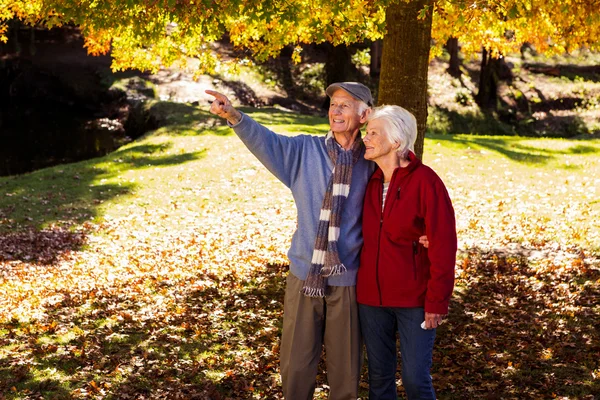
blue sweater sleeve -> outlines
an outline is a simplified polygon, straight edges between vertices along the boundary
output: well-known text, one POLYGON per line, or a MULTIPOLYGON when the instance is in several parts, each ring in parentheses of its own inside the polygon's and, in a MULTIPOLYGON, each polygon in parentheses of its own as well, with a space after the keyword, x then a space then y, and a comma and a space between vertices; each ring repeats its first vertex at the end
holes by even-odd
POLYGON ((277 134, 261 125, 245 114, 242 114, 242 118, 236 125, 230 125, 238 136, 246 146, 263 165, 276 177, 288 187, 291 187, 296 172, 299 168, 303 140, 303 136, 288 137, 283 135, 277 134))

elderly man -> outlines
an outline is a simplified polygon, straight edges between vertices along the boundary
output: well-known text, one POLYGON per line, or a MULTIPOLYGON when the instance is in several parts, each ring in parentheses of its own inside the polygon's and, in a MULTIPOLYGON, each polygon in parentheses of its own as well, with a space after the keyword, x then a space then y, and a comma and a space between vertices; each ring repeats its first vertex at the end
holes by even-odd
POLYGON ((276 134, 235 109, 225 95, 207 90, 215 99, 210 108, 210 112, 225 119, 248 148, 275 176, 291 189, 297 208, 297 225, 288 254, 290 265, 284 303, 284 316, 280 355, 283 392, 287 400, 311 400, 315 389, 317 369, 323 345, 326 353, 326 366, 331 400, 357 399, 360 370, 360 336, 355 289, 359 255, 363 242, 361 231, 361 215, 364 191, 369 178, 374 170, 374 164, 364 159, 364 146, 360 133, 361 126, 365 123, 373 102, 370 90, 360 83, 344 82, 330 85, 325 92, 330 98, 329 120, 330 130, 326 136, 302 135, 291 137, 276 134))

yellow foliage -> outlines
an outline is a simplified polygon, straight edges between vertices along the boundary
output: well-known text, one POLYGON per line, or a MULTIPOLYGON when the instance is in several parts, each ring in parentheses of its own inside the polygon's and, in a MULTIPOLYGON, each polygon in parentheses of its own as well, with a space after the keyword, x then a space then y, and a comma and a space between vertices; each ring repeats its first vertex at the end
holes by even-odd
POLYGON ((0 22, 0 42, 2 42, 6 43, 8 39, 5 34, 8 28, 5 24, 1 24, 0 22))
POLYGON ((105 54, 110 50, 111 40, 110 36, 110 32, 105 30, 96 30, 92 27, 83 26, 81 31, 85 34, 84 39, 84 44, 89 54, 95 56, 105 54))
POLYGON ((443 1, 437 3, 433 23, 432 35, 437 47, 443 46, 449 37, 456 37, 462 45, 462 51, 468 55, 480 51, 483 46, 494 54, 518 51, 524 42, 532 44, 538 52, 554 54, 581 47, 597 48, 600 41, 600 13, 592 6, 591 1, 581 0, 532 0, 528 1, 516 0, 508 0, 497 2, 476 0, 471 2, 459 1, 443 1))
MULTIPOLYGON (((6 41, 7 22, 15 17, 29 24, 40 24, 51 26, 62 23, 71 23, 81 26, 89 54, 104 54, 111 50, 115 69, 135 68, 153 70, 193 57, 202 57, 202 68, 209 71, 217 64, 205 47, 227 33, 235 46, 247 48, 260 60, 277 55, 285 45, 292 45, 296 49, 292 57, 297 63, 301 59, 300 44, 327 42, 345 44, 382 38, 385 33, 385 11, 393 0, 347 0, 333 1, 311 0, 255 2, 227 0, 204 2, 157 0, 153 1, 43 0, 0 0, 0 41, 6 41)), ((524 42, 532 43, 539 52, 556 53, 584 46, 597 50, 600 43, 600 14, 591 0, 441 0, 434 2, 432 36, 435 43, 430 54, 439 54, 448 37, 457 37, 466 55, 479 52, 484 46, 493 54, 517 51, 524 42)))

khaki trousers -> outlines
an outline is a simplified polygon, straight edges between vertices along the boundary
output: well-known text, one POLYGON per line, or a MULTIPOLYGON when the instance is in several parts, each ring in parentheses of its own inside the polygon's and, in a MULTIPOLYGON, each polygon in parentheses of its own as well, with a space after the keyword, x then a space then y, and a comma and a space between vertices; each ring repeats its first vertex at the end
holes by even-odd
POLYGON ((326 359, 327 378, 330 389, 329 400, 357 400, 361 363, 361 343, 355 287, 330 287, 330 294, 324 298, 311 298, 300 293, 304 282, 289 273, 287 283, 284 304, 283 330, 280 351, 280 363, 284 396, 286 400, 312 400, 314 392, 319 361, 324 344, 326 359))

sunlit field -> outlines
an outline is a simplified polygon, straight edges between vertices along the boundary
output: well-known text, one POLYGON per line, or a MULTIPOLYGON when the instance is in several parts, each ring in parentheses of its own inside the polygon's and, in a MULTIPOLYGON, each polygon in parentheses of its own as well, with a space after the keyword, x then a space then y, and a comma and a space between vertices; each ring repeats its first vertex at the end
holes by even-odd
MULTIPOLYGON (((278 354, 287 248, 295 226, 295 208, 290 193, 247 151, 230 129, 195 107, 160 102, 154 107, 169 117, 167 125, 105 157, 41 170, 20 176, 0 178, 0 399, 191 399, 280 399, 278 354)), ((432 374, 439 399, 497 398, 502 399, 593 399, 600 391, 600 337, 597 327, 600 323, 600 141, 465 135, 434 135, 426 138, 424 161, 440 174, 452 197, 457 217, 460 250, 457 265, 457 285, 448 322, 438 330, 432 374)), ((246 112, 282 134, 325 134, 327 120, 268 109, 246 112)), ((326 376, 320 369, 316 398, 327 398, 326 376)), ((362 399, 368 398, 366 372, 361 383, 362 399)))

